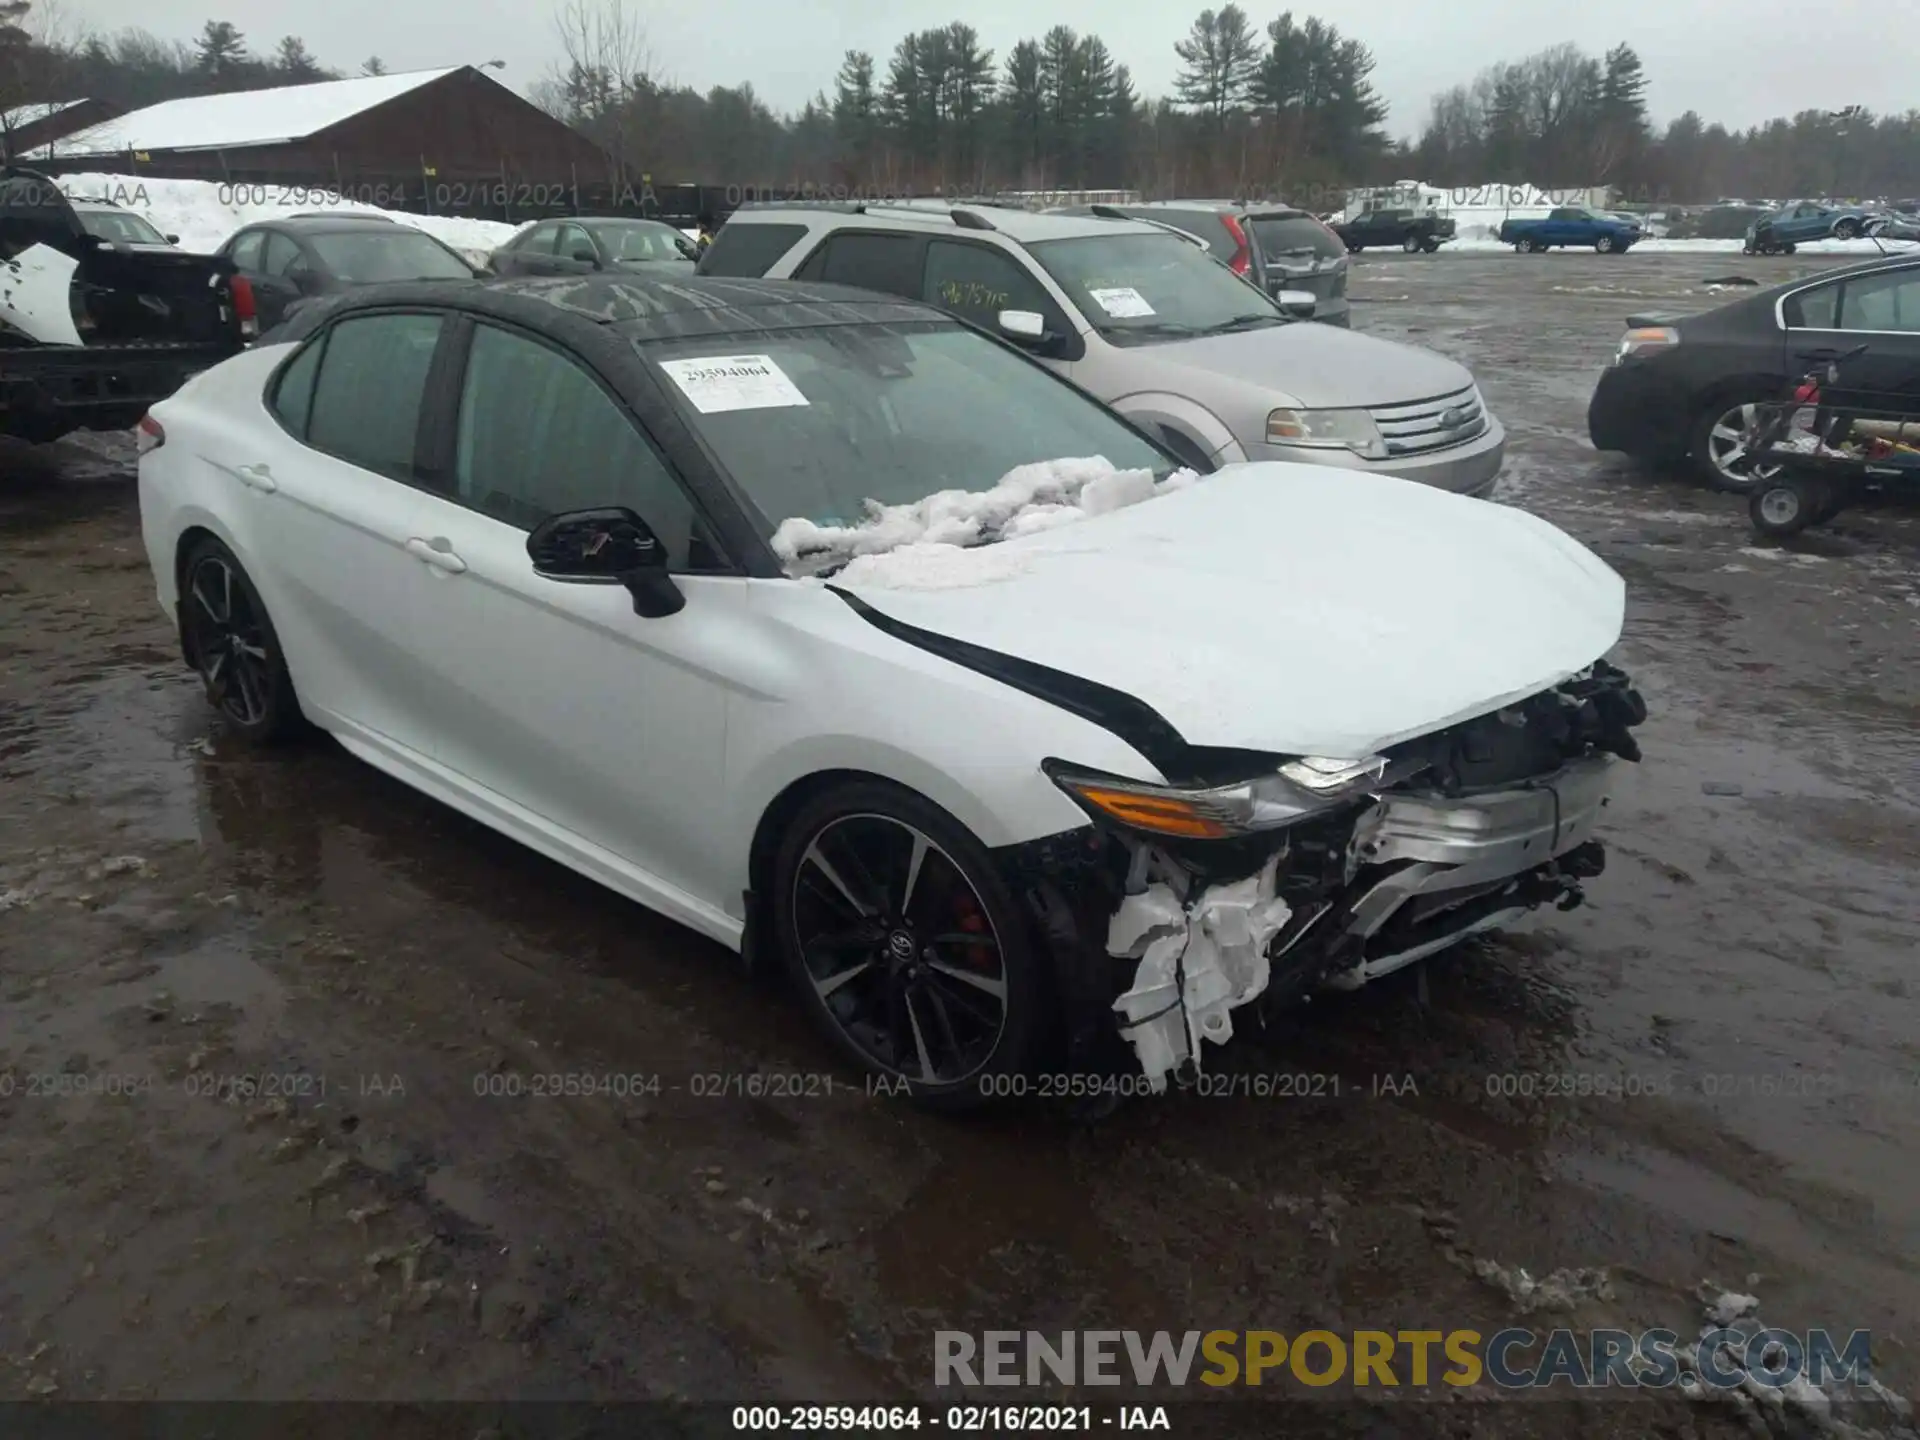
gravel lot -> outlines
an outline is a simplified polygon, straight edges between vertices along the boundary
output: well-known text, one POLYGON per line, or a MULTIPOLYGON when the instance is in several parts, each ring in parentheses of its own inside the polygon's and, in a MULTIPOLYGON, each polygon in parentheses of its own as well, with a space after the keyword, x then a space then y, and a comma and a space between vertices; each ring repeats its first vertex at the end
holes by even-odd
MULTIPOLYGON (((1920 1378, 1920 975, 1920 503, 1854 510, 1785 551, 1751 539, 1742 501, 1595 456, 1585 443, 1584 404, 1630 310, 1712 304, 1701 279, 1735 270, 1769 282, 1820 261, 1572 254, 1361 258, 1355 269, 1356 324, 1468 362, 1512 437, 1499 499, 1543 513, 1598 550, 1630 583, 1624 663, 1654 709, 1606 834, 1613 863, 1576 913, 1551 913, 1355 995, 1313 1003, 1223 1058, 1225 1069, 1339 1077, 1315 1099, 1179 1098, 1133 1105, 1089 1130, 1041 1106, 956 1123, 865 1095, 774 985, 745 977, 731 955, 407 791, 323 742, 259 760, 225 738, 159 618, 140 540, 130 446, 117 436, 0 452, 0 1242, 0 1397, 929 1399, 935 1329, 1480 1328, 1542 1320, 1515 1297, 1511 1268, 1608 1267, 1608 1287, 1573 1295, 1551 1323, 1699 1328, 1701 1282, 1757 1293, 1770 1324, 1873 1329, 1880 1376, 1910 1394, 1920 1378), (591 1097, 526 1093, 541 1075, 652 1077, 591 1097), (826 1076, 799 1096, 746 1093, 763 1074, 826 1076), (274 1092, 233 1101, 222 1079, 263 1075, 274 1092)), ((1736 1415, 1674 1399, 1497 1406, 1500 1433, 1741 1435, 1736 1415)), ((1368 1407, 1290 1404, 1285 1433, 1491 1434, 1485 1411, 1368 1407)))

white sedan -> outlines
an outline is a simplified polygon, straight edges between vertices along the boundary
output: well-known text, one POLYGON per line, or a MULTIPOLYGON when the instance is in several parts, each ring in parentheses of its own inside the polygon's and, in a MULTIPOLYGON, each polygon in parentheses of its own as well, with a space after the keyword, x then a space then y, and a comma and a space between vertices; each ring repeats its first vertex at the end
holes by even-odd
POLYGON ((969 1103, 1045 1067, 1155 1090, 1195 1069, 1241 1005, 1365 981, 1550 900, 1569 907, 1603 859, 1592 829, 1645 706, 1605 655, 1621 632, 1622 582, 1586 549, 1528 513, 1398 481, 1305 465, 1255 464, 1195 477, 1147 436, 1014 351, 924 306, 835 288, 752 281, 621 277, 375 288, 322 304, 159 404, 141 425, 141 518, 161 603, 229 729, 263 744, 315 725, 366 762, 728 947, 781 959, 816 1018, 858 1064, 930 1103, 969 1103))

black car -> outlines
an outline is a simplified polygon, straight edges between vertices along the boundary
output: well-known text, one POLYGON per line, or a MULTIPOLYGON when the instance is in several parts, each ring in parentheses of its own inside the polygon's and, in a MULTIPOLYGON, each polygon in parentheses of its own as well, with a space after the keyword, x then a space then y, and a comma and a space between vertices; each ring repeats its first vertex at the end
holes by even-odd
POLYGON ((373 284, 407 280, 472 279, 479 272, 448 245, 409 225, 376 216, 324 214, 297 216, 249 225, 232 235, 220 251, 251 284, 262 331, 272 328, 304 300, 373 284))
POLYGON ((1910 254, 1812 274, 1707 312, 1690 316, 1634 315, 1610 368, 1603 373, 1589 404, 1589 437, 1600 450, 1620 451, 1655 464, 1689 460, 1715 485, 1744 492, 1755 480, 1744 443, 1755 403, 1787 398, 1789 386, 1822 360, 1865 344, 1866 352, 1845 364, 1839 380, 1842 390, 1911 397, 1920 408, 1920 255, 1910 254))
POLYGON ((1312 320, 1350 327, 1347 245, 1325 224, 1307 211, 1283 205, 1245 205, 1231 201, 1178 200, 1120 205, 1082 205, 1058 207, 1054 213, 1119 215, 1170 226, 1201 239, 1218 259, 1274 297, 1285 290, 1314 294, 1316 302, 1312 320))
POLYGON ((1457 235, 1456 222, 1451 218, 1407 208, 1366 208, 1348 221, 1335 223, 1331 227, 1350 252, 1357 253, 1369 247, 1400 249, 1408 253, 1433 253, 1457 235))
POLYGON ((699 253, 695 243, 670 224, 647 219, 581 217, 544 220, 522 230, 492 255, 489 267, 500 276, 537 276, 578 274, 645 266, 665 266, 690 273, 699 253))

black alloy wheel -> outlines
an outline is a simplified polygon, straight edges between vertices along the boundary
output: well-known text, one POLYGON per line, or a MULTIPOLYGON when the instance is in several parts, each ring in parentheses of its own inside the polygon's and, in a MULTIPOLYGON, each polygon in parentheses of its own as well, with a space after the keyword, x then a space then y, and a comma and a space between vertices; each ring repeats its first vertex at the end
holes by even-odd
POLYGON ((965 1108, 1004 1092, 992 1079, 1022 1071, 1039 1033, 1041 1000, 1028 925, 984 848, 948 815, 915 795, 880 783, 841 786, 809 804, 789 828, 776 862, 775 916, 782 949, 801 996, 842 1049, 882 1080, 901 1083, 915 1099, 947 1108, 965 1108))
POLYGON ((286 737, 298 727, 299 711, 279 643, 260 597, 236 559, 225 547, 212 540, 202 542, 186 560, 178 603, 185 652, 202 679, 209 700, 243 739, 259 744, 286 737))

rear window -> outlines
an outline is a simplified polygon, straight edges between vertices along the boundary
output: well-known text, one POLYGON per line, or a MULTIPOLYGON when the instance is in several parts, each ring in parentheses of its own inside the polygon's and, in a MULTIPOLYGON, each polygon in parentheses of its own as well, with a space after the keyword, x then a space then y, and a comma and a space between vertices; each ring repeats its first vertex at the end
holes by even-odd
POLYGON ((308 244, 328 270, 342 281, 357 284, 418 279, 472 278, 472 270, 457 255, 422 233, 397 224, 390 231, 340 231, 309 235, 308 244))
MULTIPOLYGON (((1253 217, 1250 224, 1263 255, 1270 257, 1311 256, 1318 259, 1333 259, 1346 255, 1346 246, 1323 225, 1307 215, 1253 217)), ((1403 219, 1408 212, 1380 211, 1375 214, 1380 219, 1403 219)))
POLYGON ((1173 227, 1186 232, 1206 242, 1211 252, 1224 261, 1231 262, 1238 249, 1238 244, 1226 226, 1220 212, 1207 210, 1143 209, 1128 212, 1138 218, 1173 227))
POLYGON ((724 224, 697 265, 698 274, 742 278, 759 278, 806 233, 804 225, 733 223, 724 224))

